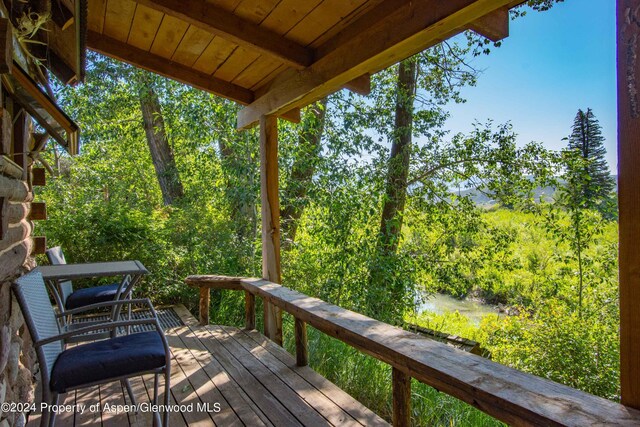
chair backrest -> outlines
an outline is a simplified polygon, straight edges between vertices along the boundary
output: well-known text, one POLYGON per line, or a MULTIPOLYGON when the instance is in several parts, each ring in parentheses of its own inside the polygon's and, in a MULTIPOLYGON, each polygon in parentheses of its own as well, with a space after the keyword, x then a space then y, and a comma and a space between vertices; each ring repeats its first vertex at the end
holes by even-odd
MULTIPOLYGON (((24 318, 30 334, 34 342, 60 334, 60 328, 50 301, 46 286, 41 273, 36 269, 29 273, 15 280, 12 287, 23 314, 24 318)), ((63 350, 63 342, 54 342, 42 346, 37 353, 40 365, 40 369, 46 374, 46 379, 50 378, 51 369, 58 356, 63 350)))
MULTIPOLYGON (((51 265, 57 265, 66 264, 66 260, 63 252, 60 246, 56 246, 46 250, 46 255, 51 265)), ((73 291, 73 286, 71 281, 59 281, 58 284, 59 291, 61 295, 62 303, 65 304, 68 297, 73 291)))

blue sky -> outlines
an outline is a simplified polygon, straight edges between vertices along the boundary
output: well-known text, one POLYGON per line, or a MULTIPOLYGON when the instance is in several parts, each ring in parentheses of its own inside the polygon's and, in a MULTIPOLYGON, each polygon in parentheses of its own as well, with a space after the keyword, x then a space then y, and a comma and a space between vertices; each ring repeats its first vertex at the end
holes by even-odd
POLYGON ((462 93, 468 103, 448 105, 451 116, 447 123, 448 129, 454 132, 469 132, 475 119, 483 122, 490 118, 496 123, 512 122, 520 144, 535 141, 543 142, 547 148, 558 149, 567 145, 562 139, 570 134, 572 123, 578 109, 591 108, 599 121, 606 139, 607 157, 612 173, 617 169, 616 134, 615 0, 566 0, 545 12, 530 12, 510 23, 510 35, 498 49, 493 49, 490 55, 475 58, 472 66, 483 71, 475 87, 465 88, 462 93))

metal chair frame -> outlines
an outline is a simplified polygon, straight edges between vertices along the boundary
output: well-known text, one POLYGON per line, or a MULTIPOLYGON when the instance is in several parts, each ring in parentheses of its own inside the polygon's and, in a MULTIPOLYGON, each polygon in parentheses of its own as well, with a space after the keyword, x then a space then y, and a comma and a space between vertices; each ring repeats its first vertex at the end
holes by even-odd
MULTIPOLYGON (((153 405, 157 405, 159 376, 164 373, 165 381, 164 401, 165 409, 162 421, 158 412, 154 413, 154 425, 168 426, 168 411, 170 388, 170 350, 165 336, 158 320, 156 312, 149 299, 119 300, 94 304, 56 314, 51 305, 44 281, 41 274, 36 270, 17 279, 12 287, 22 311, 27 326, 32 338, 40 367, 42 386, 42 401, 48 404, 49 408, 58 403, 59 394, 50 389, 51 372, 54 364, 58 357, 64 350, 64 344, 70 338, 99 330, 109 329, 115 335, 120 330, 128 331, 131 326, 153 325, 161 338, 165 353, 165 366, 151 371, 137 372, 131 375, 111 378, 107 380, 84 384, 69 389, 69 391, 106 383, 118 380, 124 381, 129 378, 150 373, 154 373, 154 388, 153 405), (111 321, 92 325, 61 333, 58 319, 64 316, 78 314, 87 311, 102 308, 115 308, 134 304, 146 305, 154 317, 144 319, 111 321)), ((40 426, 54 426, 56 413, 48 410, 43 411, 40 426)))

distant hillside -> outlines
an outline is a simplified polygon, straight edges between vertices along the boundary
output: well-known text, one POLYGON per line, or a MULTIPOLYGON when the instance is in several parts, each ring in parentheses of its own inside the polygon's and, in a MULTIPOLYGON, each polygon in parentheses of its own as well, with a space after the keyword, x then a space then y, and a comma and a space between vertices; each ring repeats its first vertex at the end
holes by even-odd
MULTIPOLYGON (((452 193, 465 197, 469 195, 476 205, 484 207, 490 207, 497 203, 488 192, 481 192, 476 188, 469 189, 463 189, 459 191, 452 188, 452 193)), ((552 201, 557 188, 550 186, 548 187, 537 187, 534 191, 534 200, 539 200, 552 201)), ((616 180, 615 192, 617 190, 617 175, 613 175, 616 180)))

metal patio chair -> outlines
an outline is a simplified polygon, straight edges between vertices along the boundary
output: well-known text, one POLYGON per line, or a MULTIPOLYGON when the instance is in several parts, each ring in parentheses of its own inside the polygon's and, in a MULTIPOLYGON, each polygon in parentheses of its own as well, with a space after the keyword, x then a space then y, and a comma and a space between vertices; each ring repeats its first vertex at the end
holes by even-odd
MULTIPOLYGON (((154 389, 153 404, 157 405, 160 374, 164 374, 164 405, 168 407, 170 388, 170 352, 168 344, 158 320, 155 310, 148 299, 122 300, 99 303, 57 314, 53 310, 41 273, 37 269, 15 280, 12 286, 34 344, 40 368, 42 385, 42 401, 50 405, 57 404, 59 395, 77 389, 129 378, 148 373, 154 373, 154 389), (61 331, 58 317, 68 314, 78 314, 84 311, 123 305, 138 304, 147 306, 153 317, 133 320, 110 321, 67 332, 61 331), (131 326, 151 325, 155 326, 155 331, 128 334, 76 346, 68 349, 64 347, 65 340, 76 335, 88 333, 97 330, 109 329, 115 332, 126 330, 131 326)), ((40 426, 53 426, 55 422, 55 413, 43 411, 40 426)), ((154 413, 154 424, 168 426, 168 411, 165 411, 161 421, 159 413, 154 413)))
MULTIPOLYGON (((71 280, 59 281, 57 284, 57 289, 52 289, 55 298, 60 310, 70 310, 92 304, 103 302, 116 300, 124 290, 130 279, 126 277, 124 283, 117 283, 95 286, 78 290, 74 290, 71 280)), ((66 264, 66 260, 60 245, 46 250, 46 255, 51 265, 57 265, 66 264)))

